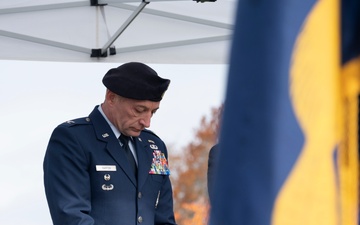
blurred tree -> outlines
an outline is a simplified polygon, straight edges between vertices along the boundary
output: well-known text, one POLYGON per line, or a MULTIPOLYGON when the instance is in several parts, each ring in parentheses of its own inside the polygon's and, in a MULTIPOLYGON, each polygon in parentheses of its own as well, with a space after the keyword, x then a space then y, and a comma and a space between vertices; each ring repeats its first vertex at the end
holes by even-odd
POLYGON ((181 151, 171 151, 171 165, 172 171, 176 171, 176 176, 171 176, 173 185, 174 199, 174 209, 177 223, 180 225, 206 225, 208 220, 209 204, 207 188, 207 174, 208 156, 210 148, 217 142, 220 121, 220 116, 223 106, 211 109, 211 115, 209 120, 204 116, 200 122, 200 127, 195 132, 194 141, 193 141, 181 151))

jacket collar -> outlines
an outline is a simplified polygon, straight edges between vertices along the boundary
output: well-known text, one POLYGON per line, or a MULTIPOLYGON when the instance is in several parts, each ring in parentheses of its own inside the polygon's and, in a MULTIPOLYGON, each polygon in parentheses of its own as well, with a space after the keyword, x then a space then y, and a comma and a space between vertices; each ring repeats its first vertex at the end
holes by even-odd
POLYGON ((153 152, 146 140, 142 140, 141 135, 134 138, 134 145, 136 148, 137 157, 138 161, 138 181, 137 183, 136 178, 132 171, 128 162, 124 151, 122 151, 118 140, 110 126, 104 117, 101 113, 98 108, 100 106, 96 106, 90 114, 89 117, 93 125, 96 136, 100 141, 106 142, 106 147, 105 147, 108 152, 118 164, 135 186, 138 184, 140 188, 145 182, 149 173, 151 166, 153 156, 152 154, 153 152))

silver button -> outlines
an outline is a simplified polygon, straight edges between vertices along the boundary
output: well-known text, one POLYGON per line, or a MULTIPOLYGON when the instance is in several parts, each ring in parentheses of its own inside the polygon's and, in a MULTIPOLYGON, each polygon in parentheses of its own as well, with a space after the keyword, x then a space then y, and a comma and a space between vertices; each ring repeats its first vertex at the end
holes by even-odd
POLYGON ((143 221, 143 220, 142 216, 139 216, 137 220, 138 220, 138 223, 142 223, 143 221))
POLYGON ((142 193, 140 191, 138 194, 138 198, 141 199, 142 197, 142 193))

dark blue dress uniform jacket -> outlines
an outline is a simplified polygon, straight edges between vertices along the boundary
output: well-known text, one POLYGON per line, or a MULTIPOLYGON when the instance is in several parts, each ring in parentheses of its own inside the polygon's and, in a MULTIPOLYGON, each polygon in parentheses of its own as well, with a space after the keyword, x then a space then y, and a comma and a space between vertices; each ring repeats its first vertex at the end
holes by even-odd
POLYGON ((156 147, 167 157, 167 150, 163 141, 152 132, 145 130, 135 140, 138 163, 138 179, 136 179, 124 152, 121 148, 117 139, 106 121, 96 107, 88 117, 65 122, 53 130, 44 159, 44 179, 45 191, 53 223, 57 225, 163 225, 175 225, 171 183, 168 175, 154 174, 149 174, 153 159, 153 152, 156 147), (97 170, 96 166, 104 167, 106 171, 97 170), (113 168, 108 170, 105 168, 113 168))

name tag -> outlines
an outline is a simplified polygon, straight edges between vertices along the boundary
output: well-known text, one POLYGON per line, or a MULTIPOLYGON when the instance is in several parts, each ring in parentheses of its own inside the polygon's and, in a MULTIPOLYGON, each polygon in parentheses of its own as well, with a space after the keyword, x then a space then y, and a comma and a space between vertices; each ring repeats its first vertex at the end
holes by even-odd
POLYGON ((96 171, 116 171, 116 166, 114 165, 96 165, 96 171))

